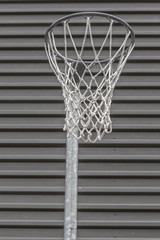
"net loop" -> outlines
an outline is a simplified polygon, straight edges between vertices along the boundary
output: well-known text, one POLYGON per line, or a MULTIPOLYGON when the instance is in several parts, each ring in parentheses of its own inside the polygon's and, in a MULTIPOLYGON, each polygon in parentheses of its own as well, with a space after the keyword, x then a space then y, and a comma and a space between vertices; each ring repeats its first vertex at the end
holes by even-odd
POLYGON ((56 35, 53 28, 47 32, 47 40, 45 46, 47 56, 51 67, 62 87, 65 105, 66 118, 65 119, 64 131, 67 131, 67 136, 74 135, 78 140, 82 139, 87 142, 95 142, 102 139, 104 133, 108 133, 112 132, 112 122, 110 116, 110 111, 114 89, 116 84, 128 58, 134 47, 134 41, 129 41, 132 37, 132 32, 130 28, 126 28, 126 33, 119 47, 115 49, 113 35, 113 27, 116 22, 114 18, 108 17, 104 17, 107 21, 106 28, 106 34, 99 49, 97 51, 96 43, 92 29, 92 21, 95 16, 89 16, 84 14, 83 18, 85 18, 84 36, 80 47, 76 46, 75 39, 71 29, 70 19, 62 20, 64 39, 64 55, 59 52, 56 46, 56 35), (84 56, 86 46, 92 50, 93 58, 88 60, 84 56), (102 59, 103 52, 108 51, 108 59, 102 59), (69 55, 71 46, 75 56, 74 58, 70 58, 69 55), (76 128, 78 131, 78 135, 73 133, 76 128), (65 66, 61 69, 61 62, 65 66), (59 64, 59 61, 61 57, 61 61, 59 64))

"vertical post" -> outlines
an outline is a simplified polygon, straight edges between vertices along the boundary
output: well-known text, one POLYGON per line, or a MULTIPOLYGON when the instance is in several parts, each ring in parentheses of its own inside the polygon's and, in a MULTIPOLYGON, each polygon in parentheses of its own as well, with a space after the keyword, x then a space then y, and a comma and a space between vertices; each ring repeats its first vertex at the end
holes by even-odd
MULTIPOLYGON (((70 133, 68 138, 67 136, 66 145, 66 167, 65 188, 65 202, 64 221, 64 240, 76 240, 77 238, 77 199, 78 167, 78 140, 71 134, 70 133)), ((84 64, 80 63, 73 63, 72 67, 76 69, 75 73, 74 74, 74 78, 76 82, 79 82, 79 77, 83 75, 85 68, 84 64)), ((78 127, 75 127, 75 122, 77 121, 78 115, 77 111, 71 103, 71 108, 73 115, 73 122, 71 122, 71 125, 74 126, 73 130, 72 130, 74 135, 78 137, 78 127)), ((75 95, 74 102, 78 104, 79 95, 76 92, 75 95)))
MULTIPOLYGON (((66 147, 66 167, 65 188, 65 208, 64 215, 65 213, 64 220, 64 240, 76 240, 77 238, 77 192, 78 172, 78 140, 72 135, 71 135, 67 138, 66 147)), ((78 135, 78 129, 74 128, 76 129, 73 130, 75 135, 78 135)))

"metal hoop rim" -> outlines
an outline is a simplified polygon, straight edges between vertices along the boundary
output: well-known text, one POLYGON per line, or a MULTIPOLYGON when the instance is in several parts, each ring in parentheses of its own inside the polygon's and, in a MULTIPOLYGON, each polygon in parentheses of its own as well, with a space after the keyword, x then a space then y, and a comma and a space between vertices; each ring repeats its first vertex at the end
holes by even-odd
MULTIPOLYGON (((67 15, 57 20, 53 23, 50 26, 47 30, 45 34, 45 41, 46 45, 48 42, 48 35, 50 31, 60 23, 70 19, 73 18, 80 16, 85 16, 83 17, 90 16, 98 16, 105 17, 110 20, 112 19, 122 24, 126 29, 130 31, 131 35, 131 41, 128 47, 125 51, 127 53, 130 47, 130 46, 135 44, 135 35, 133 30, 129 24, 127 22, 120 18, 116 16, 109 14, 101 12, 77 12, 79 13, 75 13, 67 15)), ((53 46, 53 49, 55 53, 58 57, 64 60, 65 59, 53 46)), ((100 63, 105 63, 110 61, 110 59, 103 59, 105 60, 100 60, 100 63)), ((72 62, 77 62, 77 60, 75 59, 67 58, 67 61, 72 62)), ((119 54, 114 58, 113 62, 114 61, 120 57, 120 54, 119 54)), ((93 61, 85 61, 86 64, 89 64, 93 61)))

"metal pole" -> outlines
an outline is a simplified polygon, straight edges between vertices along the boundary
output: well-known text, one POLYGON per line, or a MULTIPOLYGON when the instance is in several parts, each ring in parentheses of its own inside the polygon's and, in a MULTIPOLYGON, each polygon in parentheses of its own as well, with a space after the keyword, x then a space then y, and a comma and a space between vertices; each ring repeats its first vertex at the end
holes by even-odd
MULTIPOLYGON (((64 227, 64 240, 76 240, 77 238, 77 199, 78 167, 78 140, 71 134, 70 133, 68 138, 67 136, 66 145, 66 167, 65 188, 65 196, 64 227)), ((74 63, 72 67, 75 67, 78 74, 74 74, 74 78, 78 83, 80 75, 81 77, 85 69, 84 65, 80 62, 77 66, 77 63, 74 63)), ((74 121, 75 122, 76 122, 78 117, 78 112, 77 114, 76 108, 75 110, 72 104, 70 106, 73 111, 73 122, 70 124, 74 127, 72 131, 74 135, 78 137, 78 127, 75 127, 74 121)), ((74 102, 78 104, 79 95, 76 92, 74 102)))
MULTIPOLYGON (((78 172, 78 140, 72 135, 71 135, 67 138, 66 143, 66 167, 65 188, 65 210, 64 215, 65 213, 64 220, 64 240, 76 240, 77 238, 77 192, 78 172)), ((74 134, 77 135, 78 133, 78 129, 74 129, 74 134)))

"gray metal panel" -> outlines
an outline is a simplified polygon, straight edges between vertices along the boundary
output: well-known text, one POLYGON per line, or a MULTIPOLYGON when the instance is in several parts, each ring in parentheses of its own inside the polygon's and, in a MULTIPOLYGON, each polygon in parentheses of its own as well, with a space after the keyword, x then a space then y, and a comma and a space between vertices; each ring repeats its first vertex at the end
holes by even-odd
MULTIPOLYGON (((89 240, 111 240, 115 239, 120 240, 144 240, 159 239, 160 235, 160 80, 160 71, 159 67, 160 57, 160 33, 159 29, 160 17, 160 1, 115 1, 82 1, 24 0, 0 0, 0 137, 0 240, 40 240, 63 239, 64 184, 65 166, 65 134, 62 130, 64 119, 64 106, 59 83, 53 75, 48 63, 43 47, 45 30, 53 21, 66 14, 81 11, 102 11, 117 15, 130 23, 136 34, 136 46, 124 70, 115 90, 111 113, 113 122, 113 133, 105 136, 102 142, 94 144, 87 144, 80 141, 79 159, 78 232, 78 239, 89 240)), ((62 41, 60 34, 59 43, 61 47, 62 41)))

